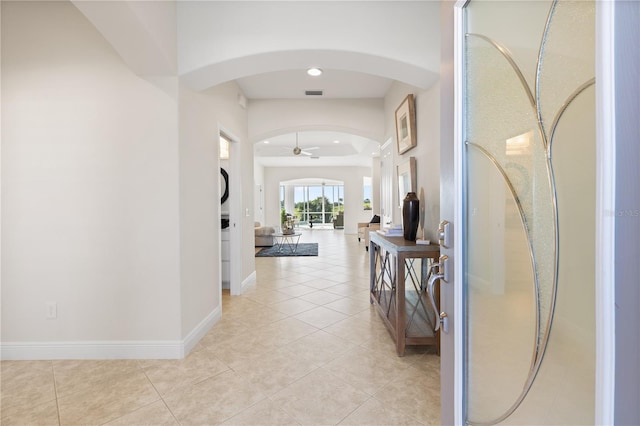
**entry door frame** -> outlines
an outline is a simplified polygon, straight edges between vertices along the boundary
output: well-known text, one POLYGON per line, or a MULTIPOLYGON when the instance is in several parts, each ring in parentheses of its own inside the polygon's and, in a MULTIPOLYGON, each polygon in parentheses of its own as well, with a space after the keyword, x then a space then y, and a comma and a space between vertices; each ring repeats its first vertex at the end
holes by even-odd
POLYGON ((460 90, 461 74, 456 68, 460 62, 460 50, 461 42, 458 37, 459 21, 462 17, 462 8, 467 1, 455 0, 441 1, 441 57, 440 102, 440 219, 449 221, 453 239, 452 245, 448 247, 441 245, 440 253, 449 257, 451 275, 448 282, 440 282, 440 307, 443 312, 447 312, 449 320, 449 333, 441 332, 441 424, 446 425, 464 425, 463 385, 464 381, 463 368, 464 364, 463 353, 464 319, 463 300, 461 291, 462 263, 458 260, 462 258, 462 188, 460 150, 456 146, 460 137, 459 132, 461 120, 460 108, 462 104, 455 99, 460 90))
POLYGON ((596 298, 596 367, 595 424, 615 424, 615 348, 616 344, 615 325, 615 266, 616 204, 616 138, 615 83, 615 1, 596 1, 596 165, 596 260, 596 298))
MULTIPOLYGON (((441 351, 441 424, 465 425, 464 376, 465 357, 464 342, 465 325, 463 267, 464 182, 463 119, 463 13, 467 0, 442 1, 441 11, 441 219, 453 223, 453 246, 441 249, 442 254, 446 254, 453 264, 453 276, 448 283, 441 283, 441 309, 449 314, 451 334, 442 334, 441 351)), ((596 258, 600 260, 596 264, 596 367, 595 424, 614 424, 615 392, 615 270, 615 195, 616 191, 615 170, 615 42, 615 2, 596 2, 596 167, 596 258)))

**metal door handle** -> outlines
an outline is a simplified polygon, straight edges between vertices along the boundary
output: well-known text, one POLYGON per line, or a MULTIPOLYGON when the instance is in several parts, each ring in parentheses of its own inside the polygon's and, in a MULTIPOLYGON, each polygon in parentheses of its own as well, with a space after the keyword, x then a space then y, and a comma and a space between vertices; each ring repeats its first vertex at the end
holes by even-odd
POLYGON ((435 301, 434 294, 434 286, 436 281, 441 279, 445 276, 440 273, 435 273, 437 274, 432 274, 428 281, 427 286, 431 305, 436 316, 435 325, 434 331, 437 331, 440 327, 440 319, 438 316, 438 308, 435 301))
POLYGON ((444 282, 448 282, 449 278, 449 259, 447 255, 443 255, 439 258, 439 262, 432 265, 432 273, 427 283, 427 292, 428 290, 431 305, 435 314, 435 324, 434 331, 440 330, 440 325, 443 324, 443 332, 448 333, 448 318, 445 312, 438 314, 438 308, 435 300, 434 291, 435 281, 441 280, 444 282), (433 272, 435 268, 439 269, 437 273, 433 272))

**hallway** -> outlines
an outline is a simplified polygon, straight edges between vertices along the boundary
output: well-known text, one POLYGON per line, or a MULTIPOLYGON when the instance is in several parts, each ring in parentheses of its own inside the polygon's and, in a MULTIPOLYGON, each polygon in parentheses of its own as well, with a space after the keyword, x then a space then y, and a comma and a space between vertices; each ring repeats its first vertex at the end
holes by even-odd
POLYGON ((316 425, 343 424, 360 425, 439 424, 439 359, 430 347, 408 348, 403 358, 397 357, 389 334, 368 301, 368 254, 355 235, 344 235, 343 231, 304 229, 301 242, 319 242, 319 257, 256 258, 257 285, 242 296, 233 297, 223 293, 223 316, 189 356, 182 360, 40 361, 2 361, 2 424, 111 424, 127 425, 154 424, 316 425))

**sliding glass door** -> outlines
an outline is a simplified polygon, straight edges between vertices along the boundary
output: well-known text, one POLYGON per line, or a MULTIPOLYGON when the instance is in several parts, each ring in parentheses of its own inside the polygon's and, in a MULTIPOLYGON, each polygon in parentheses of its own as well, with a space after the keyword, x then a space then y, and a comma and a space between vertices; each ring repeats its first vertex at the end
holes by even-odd
POLYGON ((339 213, 344 211, 344 185, 338 185, 318 184, 316 185, 293 185, 293 203, 289 204, 284 198, 287 191, 284 190, 284 186, 281 187, 281 206, 290 205, 294 206, 292 212, 287 211, 295 216, 300 224, 307 224, 313 227, 317 225, 332 224, 334 219, 339 213))

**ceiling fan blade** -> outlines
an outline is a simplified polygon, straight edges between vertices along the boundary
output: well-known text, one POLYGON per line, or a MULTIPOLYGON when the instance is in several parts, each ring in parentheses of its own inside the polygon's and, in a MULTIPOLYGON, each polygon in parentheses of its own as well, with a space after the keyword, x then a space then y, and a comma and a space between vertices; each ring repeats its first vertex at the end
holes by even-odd
POLYGON ((320 147, 311 147, 307 148, 302 148, 306 151, 308 151, 320 149, 320 147))
POLYGON ((312 152, 308 152, 304 150, 303 149, 300 153, 304 155, 310 156, 314 154, 310 153, 312 152))

